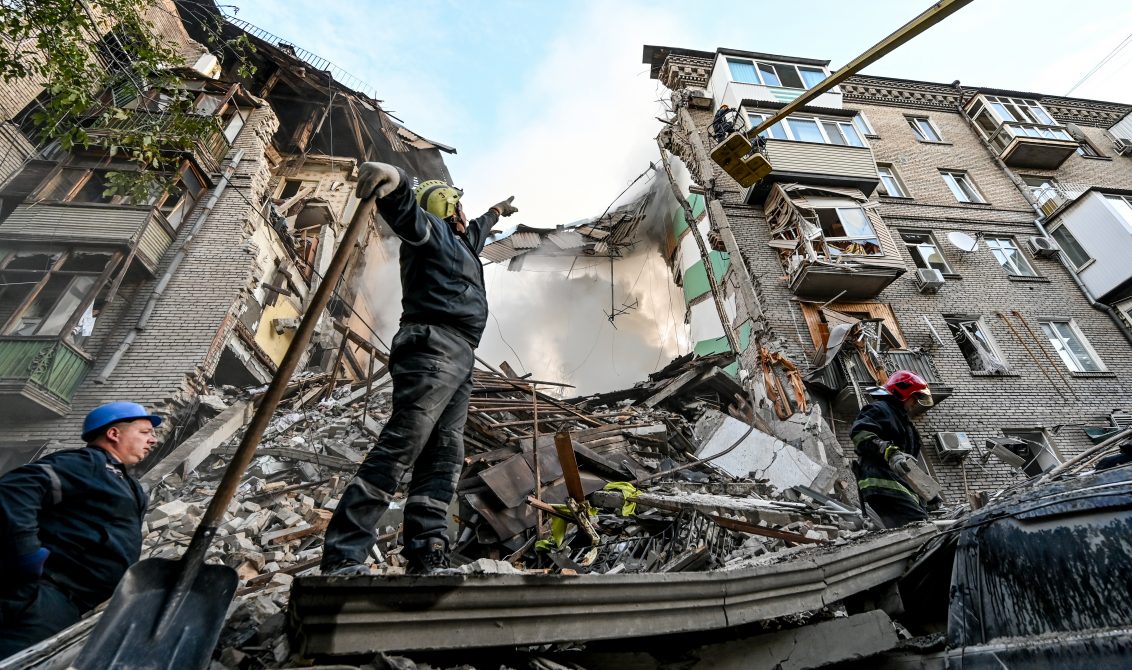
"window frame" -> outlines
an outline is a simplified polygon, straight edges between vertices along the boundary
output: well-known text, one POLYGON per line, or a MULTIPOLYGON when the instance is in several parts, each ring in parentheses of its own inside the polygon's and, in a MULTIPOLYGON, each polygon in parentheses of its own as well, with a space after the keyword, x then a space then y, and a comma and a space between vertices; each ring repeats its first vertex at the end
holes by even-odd
MULTIPOLYGON (((952 338, 972 373, 983 374, 1003 375, 1011 372, 1011 366, 985 320, 979 315, 944 315, 944 321, 947 326, 952 338), (1000 370, 986 368, 976 369, 972 364, 972 357, 965 351, 956 331, 960 331, 968 338, 979 341, 997 360, 1001 366, 1000 370), (972 324, 974 329, 969 328, 972 324)), ((977 347, 971 345, 977 357, 977 347)))
POLYGON ((849 210, 857 211, 869 228, 872 236, 850 235, 831 236, 826 234, 820 216, 817 224, 821 234, 821 241, 825 251, 823 255, 827 258, 846 257, 880 257, 886 255, 882 244, 873 221, 869 219, 867 210, 859 205, 843 205, 831 204, 827 206, 816 206, 812 208, 814 212, 832 210, 839 223, 846 233, 850 233, 849 226, 854 222, 847 222, 846 218, 842 215, 842 211, 849 210), (864 249, 864 243, 874 243, 877 249, 877 253, 854 253, 840 250, 836 247, 831 247, 830 242, 843 242, 860 246, 864 249), (839 253, 830 253, 831 249, 835 250, 839 253))
POLYGON ((1002 269, 1006 271, 1007 275, 1013 277, 1026 277, 1030 278, 1039 276, 1029 259, 1025 257, 1024 252, 1013 237, 1009 236, 985 236, 983 240, 1002 269), (1012 272, 1008 266, 1009 264, 1004 254, 1000 259, 999 253, 994 253, 1003 249, 997 246, 992 245, 992 242, 999 243, 1006 242, 1010 244, 1012 249, 1018 253, 1014 257, 1022 260, 1023 265, 1014 264, 1017 268, 1029 270, 1030 274, 1012 272))
POLYGON ((1038 320, 1039 326, 1046 336, 1048 344, 1070 372, 1077 374, 1102 373, 1108 372, 1107 367, 1093 346, 1073 318, 1043 318, 1038 320), (1084 349, 1086 354, 1091 357, 1097 369, 1084 369, 1076 355, 1066 344, 1062 333, 1056 332, 1061 346, 1056 345, 1049 331, 1053 330, 1051 324, 1064 324, 1077 340, 1077 344, 1084 349), (1072 359, 1074 364, 1083 369, 1075 369, 1066 356, 1072 359))
MULTIPOLYGON (((844 118, 812 115, 791 115, 760 134, 759 137, 786 141, 811 143, 832 146, 848 146, 858 148, 869 148, 868 142, 850 120, 844 118), (822 139, 821 143, 806 139, 797 139, 790 123, 792 121, 813 123, 822 139), (825 124, 836 125, 843 139, 847 139, 846 128, 850 128, 859 145, 851 142, 836 142, 830 141, 830 136, 825 124), (783 136, 776 137, 775 132, 783 136)), ((746 118, 752 129, 756 127, 772 115, 761 111, 751 111, 745 109, 746 118), (751 117, 759 117, 757 121, 751 117)))
POLYGON ((1069 228, 1064 223, 1060 223, 1054 226, 1051 226, 1048 230, 1050 237, 1056 241, 1061 249, 1063 254, 1074 270, 1079 272, 1096 261, 1083 247, 1069 228), (1074 259, 1074 255, 1068 250, 1075 247, 1084 256, 1084 260, 1079 263, 1074 259), (1068 239, 1062 239, 1063 236, 1068 239))
POLYGON ((1102 193, 1105 203, 1108 208, 1129 233, 1132 234, 1132 197, 1116 194, 1102 193), (1119 201, 1120 205, 1114 204, 1119 201))
POLYGON ((871 123, 867 118, 863 111, 857 111, 852 120, 853 124, 858 127, 858 130, 863 137, 879 137, 871 123))
POLYGON ((731 82, 750 85, 757 85, 794 90, 809 90, 830 76, 825 67, 792 63, 785 63, 776 61, 732 56, 726 56, 725 59, 728 65, 728 72, 731 82), (731 67, 731 63, 743 63, 751 66, 756 76, 757 82, 745 81, 735 78, 735 72, 731 67), (782 77, 777 70, 781 68, 793 68, 795 78, 802 83, 801 87, 787 85, 782 83, 782 77), (803 71, 820 73, 821 78, 812 85, 807 85, 806 78, 802 73, 803 71), (780 83, 768 83, 764 77, 763 66, 772 69, 775 77, 780 83))
POLYGON ((905 117, 909 126, 913 131, 919 142, 929 143, 944 143, 942 135, 934 124, 929 116, 906 115, 905 117), (921 121, 925 123, 934 138, 926 136, 919 124, 921 121))
MULTIPOLYGON (((81 340, 76 339, 75 326, 94 303, 98 295, 106 285, 110 276, 120 264, 124 256, 124 252, 111 250, 48 246, 41 248, 44 254, 59 253, 58 257, 52 262, 50 267, 42 270, 26 269, 11 270, 7 268, 21 251, 39 251, 36 247, 3 250, 0 254, 0 274, 27 274, 29 278, 36 277, 34 284, 0 326, 0 336, 8 338, 55 338, 81 347, 81 340), (15 333, 21 321, 26 318, 28 310, 37 303, 43 291, 52 280, 61 277, 70 279, 43 312, 43 316, 34 326, 31 333, 15 333), (63 303, 76 280, 81 278, 91 278, 90 284, 61 323, 56 333, 39 333, 49 319, 63 303), (106 254, 109 258, 100 271, 67 270, 61 269, 75 254, 95 254, 106 254)), ((3 289, 0 287, 0 301, 3 301, 3 289)))
POLYGON ((914 264, 920 269, 936 269, 946 276, 953 276, 957 275, 951 267, 940 245, 933 232, 924 230, 910 229, 898 229, 897 233, 911 256, 914 264), (929 260, 920 253, 920 247, 926 243, 907 240, 907 236, 917 236, 927 238, 927 243, 931 245, 942 260, 943 268, 934 267, 929 260), (923 265, 916 261, 922 261, 923 265))
POLYGON ((957 201, 962 204, 989 204, 967 171, 940 169, 940 175, 957 201), (960 179, 968 189, 964 190, 960 185, 960 179), (972 193, 975 199, 970 199, 972 193))
POLYGON ((1065 460, 1047 430, 1043 427, 1013 428, 1008 427, 1000 429, 1004 437, 1022 440, 1030 445, 1037 444, 1041 446, 1039 453, 1021 467, 1022 471, 1028 476, 1035 477, 1064 462, 1065 460), (1057 461, 1043 470, 1038 462, 1042 452, 1047 453, 1057 461), (1039 464, 1038 470, 1031 473, 1026 467, 1032 464, 1039 464), (1037 435, 1041 440, 1033 440, 1022 437, 1024 435, 1037 435))
POLYGON ((905 198, 910 199, 911 197, 907 188, 894 165, 890 163, 877 163, 876 168, 881 181, 880 187, 885 191, 880 195, 893 198, 905 198), (897 188, 900 194, 894 195, 885 180, 885 175, 881 172, 887 169, 889 178, 893 181, 897 188))

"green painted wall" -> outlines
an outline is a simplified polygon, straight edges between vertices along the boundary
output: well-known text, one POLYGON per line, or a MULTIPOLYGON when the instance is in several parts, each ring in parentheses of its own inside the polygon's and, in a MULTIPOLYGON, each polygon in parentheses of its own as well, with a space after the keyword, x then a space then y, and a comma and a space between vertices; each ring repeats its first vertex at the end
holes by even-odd
MULTIPOLYGON (((710 290, 710 285, 708 281, 703 262, 701 261, 688 268, 683 277, 683 289, 686 303, 690 303, 701 295, 707 294, 710 290)), ((709 254, 717 283, 722 282, 723 277, 730 265, 730 258, 728 253, 711 250, 709 254)))

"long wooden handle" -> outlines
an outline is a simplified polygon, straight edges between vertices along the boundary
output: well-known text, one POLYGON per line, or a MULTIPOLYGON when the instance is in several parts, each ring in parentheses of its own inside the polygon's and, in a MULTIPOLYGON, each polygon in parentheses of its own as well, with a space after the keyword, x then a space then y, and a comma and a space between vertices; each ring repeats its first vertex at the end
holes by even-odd
POLYGON ((306 310, 289 346, 240 443, 194 535, 193 544, 201 534, 212 535, 205 530, 217 526, 232 499, 281 398, 310 341, 320 316, 328 303, 354 249, 355 243, 366 226, 374 205, 374 200, 369 198, 360 202, 342 238, 330 264, 306 310))

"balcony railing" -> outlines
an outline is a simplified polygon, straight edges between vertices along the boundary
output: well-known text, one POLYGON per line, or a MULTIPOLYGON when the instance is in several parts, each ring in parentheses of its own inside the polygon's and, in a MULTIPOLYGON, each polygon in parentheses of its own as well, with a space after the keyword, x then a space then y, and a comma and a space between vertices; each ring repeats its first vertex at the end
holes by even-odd
POLYGON ((74 394, 92 365, 92 359, 72 345, 57 338, 11 337, 0 337, 0 400, 0 415, 32 417, 62 416, 68 413, 74 394))
MULTIPOLYGON (((862 361, 862 354, 855 350, 846 349, 842 351, 834 361, 820 370, 813 372, 807 379, 811 387, 826 393, 832 393, 831 404, 835 412, 844 415, 852 414, 872 400, 866 390, 880 384, 879 379, 874 378, 869 366, 862 361)), ((928 382, 934 401, 938 403, 952 395, 954 389, 944 383, 937 370, 930 354, 921 351, 899 350, 881 352, 880 357, 885 372, 891 374, 897 370, 908 370, 916 373, 928 382)))
POLYGON ((1063 205, 1074 200, 1082 195, 1090 188, 1089 184, 1059 182, 1053 185, 1046 185, 1039 188, 1032 188, 1031 190, 1038 203, 1039 207, 1045 216, 1050 216, 1063 205))
MULTIPOLYGON (((101 138, 117 136, 126 133, 133 135, 149 134, 159 141, 170 141, 175 137, 182 138, 182 134, 171 131, 170 127, 173 123, 173 117, 167 113, 139 110, 134 111, 122 119, 112 119, 89 128, 87 132, 97 143, 101 138)), ((187 131, 193 147, 188 152, 190 156, 206 174, 216 173, 231 146, 224 134, 220 119, 210 116, 191 116, 187 118, 200 123, 200 128, 187 131)), ((169 146, 171 151, 185 151, 184 147, 169 146)))
POLYGON ((988 139, 988 143, 1006 164, 1013 167, 1044 169, 1055 169, 1077 150, 1078 144, 1063 126, 1056 125, 1016 122, 1004 122, 988 139))
POLYGON ((86 244, 100 246, 117 246, 125 250, 136 249, 135 258, 150 274, 154 274, 161 258, 172 242, 175 233, 158 208, 107 204, 60 202, 55 203, 41 202, 20 204, 0 226, 0 240, 64 244, 86 244))

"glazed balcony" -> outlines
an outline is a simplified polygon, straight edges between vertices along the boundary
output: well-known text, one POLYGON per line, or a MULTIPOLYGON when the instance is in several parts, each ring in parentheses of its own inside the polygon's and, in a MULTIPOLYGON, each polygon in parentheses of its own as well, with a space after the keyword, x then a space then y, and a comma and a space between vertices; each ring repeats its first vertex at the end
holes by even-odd
POLYGON ((60 244, 65 245, 89 245, 93 247, 114 247, 134 252, 135 261, 151 275, 155 275, 159 261, 174 239, 174 231, 157 207, 66 202, 21 203, 0 226, 0 240, 15 242, 60 244))
POLYGON ((1079 145, 1063 127, 1055 125, 1015 122, 1005 122, 987 139, 990 146, 1008 166, 1016 168, 1043 169, 1055 169, 1061 166, 1077 149, 1079 145))
POLYGON ((874 192, 880 181, 872 149, 866 146, 853 146, 768 138, 763 153, 773 169, 762 181, 749 188, 745 194, 745 201, 749 204, 762 204, 766 199, 770 186, 777 182, 789 182, 825 186, 852 188, 867 194, 874 192))
POLYGON ((70 404, 74 394, 92 365, 92 359, 76 347, 56 337, 27 337, 5 336, 0 338, 0 400, 0 417, 47 418, 66 415, 70 410, 70 404))

